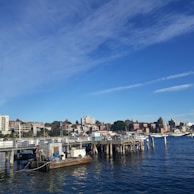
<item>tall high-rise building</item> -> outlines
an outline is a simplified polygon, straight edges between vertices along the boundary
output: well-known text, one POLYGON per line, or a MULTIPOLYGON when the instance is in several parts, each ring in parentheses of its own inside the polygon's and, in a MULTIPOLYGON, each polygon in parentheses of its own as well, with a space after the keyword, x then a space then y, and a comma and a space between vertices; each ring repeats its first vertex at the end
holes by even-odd
POLYGON ((0 133, 3 133, 1 134, 5 135, 10 133, 9 128, 9 116, 7 115, 0 115, 0 133))

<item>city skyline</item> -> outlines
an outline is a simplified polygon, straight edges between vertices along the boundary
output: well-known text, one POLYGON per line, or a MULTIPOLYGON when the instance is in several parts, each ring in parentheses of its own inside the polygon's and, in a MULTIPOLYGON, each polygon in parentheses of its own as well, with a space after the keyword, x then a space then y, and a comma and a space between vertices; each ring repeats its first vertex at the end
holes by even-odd
POLYGON ((74 122, 71 122, 73 121, 67 119, 63 120, 54 120, 50 122, 46 122, 46 123, 42 121, 35 121, 27 120, 29 121, 23 120, 21 117, 20 119, 18 118, 14 120, 12 119, 10 119, 9 115, 0 115, 1 118, 7 118, 9 122, 14 122, 31 123, 45 123, 43 124, 56 122, 65 123, 77 124, 79 125, 84 123, 86 121, 82 121, 85 120, 87 117, 90 121, 92 118, 92 122, 88 122, 88 124, 95 124, 100 122, 102 124, 113 124, 115 122, 120 121, 127 122, 129 121, 135 123, 151 123, 149 124, 154 123, 159 123, 161 118, 164 123, 165 124, 169 125, 170 122, 174 122, 178 125, 183 124, 188 125, 193 125, 194 123, 190 122, 185 122, 185 123, 179 120, 176 120, 172 118, 170 120, 166 121, 164 121, 162 117, 161 117, 154 121, 148 122, 146 122, 138 120, 132 120, 128 119, 122 120, 116 120, 111 123, 107 123, 103 121, 99 121, 99 120, 94 118, 89 115, 85 115, 84 117, 78 119, 74 122))
POLYGON ((194 2, 187 0, 183 1, 179 0, 175 1, 150 0, 146 1, 141 0, 131 1, 124 0, 80 1, 26 1, 22 0, 18 2, 12 0, 8 2, 4 0, 0 2, 0 41, 0 54, 1 58, 0 69, 1 92, 0 99, 0 115, 9 115, 11 120, 22 119, 26 121, 36 121, 49 122, 67 119, 73 123, 87 114, 102 122, 109 123, 119 120, 130 120, 142 122, 155 122, 161 116, 165 122, 171 119, 183 122, 194 122, 194 105, 193 101, 194 89, 194 67, 193 63, 194 37, 194 2))

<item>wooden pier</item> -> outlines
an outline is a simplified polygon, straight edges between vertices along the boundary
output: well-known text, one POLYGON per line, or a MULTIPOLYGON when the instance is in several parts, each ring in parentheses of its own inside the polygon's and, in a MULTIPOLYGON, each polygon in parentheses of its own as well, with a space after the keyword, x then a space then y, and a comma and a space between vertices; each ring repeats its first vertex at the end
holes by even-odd
POLYGON ((82 148, 83 145, 85 145, 90 148, 90 154, 98 154, 99 152, 104 153, 111 158, 112 157, 114 153, 118 153, 122 155, 124 155, 128 152, 132 152, 143 151, 144 149, 144 142, 143 140, 125 139, 124 140, 120 140, 104 141, 105 140, 98 141, 82 142, 66 143, 64 144, 65 148, 66 151, 67 149, 67 153, 70 149, 70 147, 76 146, 82 148))
POLYGON ((104 153, 109 157, 111 158, 112 157, 114 153, 118 153, 122 155, 124 155, 128 152, 144 151, 144 140, 133 139, 111 140, 102 140, 98 141, 90 139, 81 139, 71 140, 67 138, 60 138, 56 137, 58 138, 40 139, 26 139, 3 141, 0 142, 0 152, 4 152, 5 154, 5 164, 9 163, 10 167, 13 167, 14 163, 14 156, 15 152, 19 152, 23 150, 35 150, 37 145, 46 144, 50 142, 62 142, 65 150, 68 153, 72 146, 73 147, 78 147, 82 148, 84 146, 88 148, 89 148, 89 153, 92 154, 98 154, 99 152, 104 153))

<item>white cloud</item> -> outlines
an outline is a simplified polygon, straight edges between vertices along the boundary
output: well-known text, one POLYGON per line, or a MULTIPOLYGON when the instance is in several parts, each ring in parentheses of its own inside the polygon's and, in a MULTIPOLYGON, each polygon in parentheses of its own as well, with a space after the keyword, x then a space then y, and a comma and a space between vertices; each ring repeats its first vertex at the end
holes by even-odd
POLYGON ((171 92, 184 90, 189 88, 192 87, 192 84, 185 84, 183 85, 175 86, 161 89, 155 90, 154 93, 158 93, 171 92))

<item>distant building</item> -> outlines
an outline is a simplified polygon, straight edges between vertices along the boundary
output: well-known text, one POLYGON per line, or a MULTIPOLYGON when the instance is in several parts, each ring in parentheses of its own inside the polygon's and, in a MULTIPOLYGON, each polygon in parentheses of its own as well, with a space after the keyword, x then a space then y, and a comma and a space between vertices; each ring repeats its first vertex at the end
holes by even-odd
POLYGON ((140 129, 140 124, 138 123, 133 123, 133 130, 137 130, 140 129))
POLYGON ((180 126, 180 122, 173 119, 172 119, 168 122, 169 124, 172 128, 175 127, 180 126))
POLYGON ((190 127, 194 125, 194 123, 190 122, 187 122, 186 125, 188 127, 190 127))
POLYGON ((11 132, 9 129, 9 116, 7 115, 2 115, 4 116, 0 116, 0 132, 4 135, 12 133, 11 132))
POLYGON ((12 120, 10 121, 9 122, 9 127, 10 131, 14 132, 16 132, 14 133, 19 135, 19 138, 20 136, 21 138, 23 133, 27 133, 33 130, 34 136, 36 136, 38 130, 39 131, 42 129, 40 128, 44 128, 44 123, 42 122, 32 122, 16 121, 12 120))
POLYGON ((85 117, 81 118, 81 123, 83 132, 87 132, 88 131, 93 132, 91 131, 96 131, 101 130, 98 128, 100 127, 95 124, 95 119, 87 115, 85 117))
POLYGON ((68 121, 64 121, 62 124, 62 129, 68 132, 68 135, 69 133, 72 129, 72 123, 68 121))
POLYGON ((150 133, 150 129, 147 127, 144 129, 145 133, 150 133))
POLYGON ((9 129, 12 131, 18 131, 19 130, 19 126, 21 122, 20 121, 10 120, 9 123, 9 129))
POLYGON ((26 123, 23 127, 23 130, 28 130, 29 132, 32 128, 33 132, 34 137, 38 135, 37 134, 38 131, 41 131, 42 128, 44 128, 44 123, 42 122, 30 122, 26 123))
POLYGON ((84 125, 91 124, 95 124, 95 119, 87 115, 85 117, 81 118, 81 124, 84 125))

